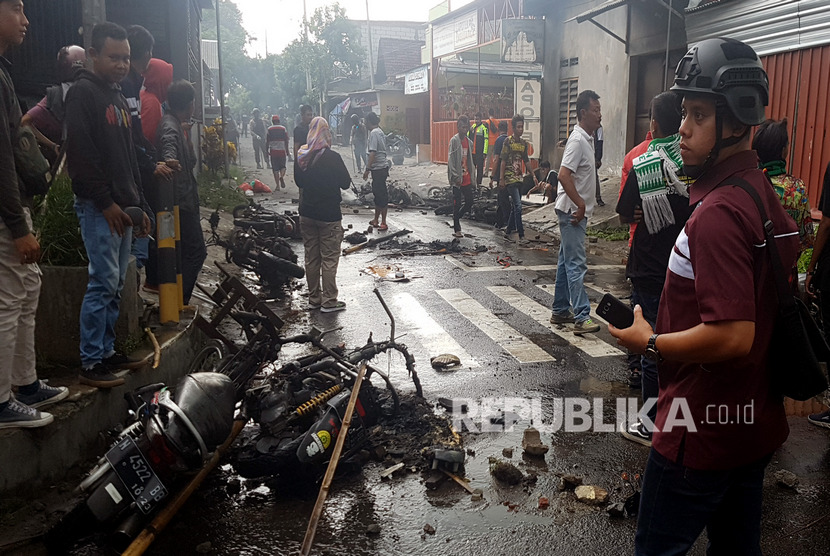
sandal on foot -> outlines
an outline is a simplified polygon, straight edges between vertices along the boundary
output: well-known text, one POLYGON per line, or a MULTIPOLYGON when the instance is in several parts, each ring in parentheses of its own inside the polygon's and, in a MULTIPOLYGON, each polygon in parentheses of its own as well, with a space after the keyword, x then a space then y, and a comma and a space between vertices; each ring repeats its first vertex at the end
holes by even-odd
POLYGON ((382 225, 378 226, 378 230, 383 231, 388 230, 388 226, 385 224, 380 224, 382 225))

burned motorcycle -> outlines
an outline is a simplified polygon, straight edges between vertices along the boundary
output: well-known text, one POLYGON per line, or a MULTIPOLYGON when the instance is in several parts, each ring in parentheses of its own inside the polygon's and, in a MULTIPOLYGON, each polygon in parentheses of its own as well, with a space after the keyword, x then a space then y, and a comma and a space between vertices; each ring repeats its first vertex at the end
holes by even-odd
POLYGON ((49 533, 47 540, 53 547, 66 541, 67 529, 76 537, 85 529, 101 526, 113 531, 108 544, 123 550, 146 525, 156 511, 187 479, 189 475, 199 470, 231 433, 236 402, 235 385, 229 376, 217 373, 197 373, 182 378, 173 391, 161 383, 148 385, 126 395, 131 423, 120 432, 112 446, 78 487, 79 492, 88 496, 49 533))
POLYGON ((218 232, 219 215, 217 211, 210 217, 211 231, 211 237, 208 244, 225 247, 226 261, 254 272, 260 279, 263 286, 270 288, 278 288, 291 282, 292 278, 304 278, 304 269, 296 264, 298 259, 291 246, 287 241, 279 237, 268 236, 251 228, 246 230, 238 227, 231 232, 228 239, 223 239, 218 232))
POLYGON ((270 238, 275 237, 298 239, 302 238, 299 225, 299 215, 293 211, 286 211, 282 214, 264 207, 257 203, 251 202, 248 204, 235 206, 233 210, 234 225, 246 230, 252 229, 260 233, 264 237, 270 238))

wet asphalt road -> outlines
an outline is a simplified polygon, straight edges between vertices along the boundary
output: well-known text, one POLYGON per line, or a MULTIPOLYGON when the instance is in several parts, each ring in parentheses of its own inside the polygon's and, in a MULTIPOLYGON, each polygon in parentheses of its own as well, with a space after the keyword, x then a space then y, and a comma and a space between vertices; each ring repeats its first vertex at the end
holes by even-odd
MULTIPOLYGON (((304 287, 274 305, 282 314, 292 314, 285 333, 305 331, 313 324, 322 329, 343 327, 327 340, 357 347, 373 332, 376 339, 389 337, 389 321, 372 291, 377 286, 396 317, 397 333, 414 355, 426 398, 433 402, 439 397, 476 400, 507 397, 540 401, 546 422, 550 422, 557 397, 604 398, 605 423, 615 421, 614 400, 639 395, 627 387, 625 358, 621 354, 596 356, 591 354, 616 349, 605 327, 576 347, 562 328, 562 338, 547 327, 556 253, 509 244, 490 228, 465 220, 463 247, 487 246, 488 252, 475 255, 391 257, 388 250, 371 249, 342 257, 338 277, 341 299, 347 303, 347 311, 330 314, 308 311, 304 287), (429 366, 429 358, 455 348, 463 367, 451 372, 437 372, 429 366), (364 270, 393 265, 411 279, 407 282, 380 281, 364 270), (515 266, 502 270, 495 259, 510 254, 515 266), (515 270, 516 266, 534 266, 537 270, 515 270)), ((314 553, 369 555, 416 554, 489 555, 560 554, 633 554, 634 519, 610 519, 602 509, 577 503, 572 493, 558 491, 558 474, 573 473, 609 490, 612 501, 622 501, 628 493, 619 474, 642 472, 648 450, 611 432, 544 432, 541 439, 552 448, 542 460, 521 457, 521 431, 529 424, 525 419, 507 432, 465 433, 466 472, 472 487, 484 490, 484 501, 475 503, 460 487, 448 481, 436 491, 425 490, 420 474, 404 474, 384 483, 377 477, 382 465, 370 462, 361 473, 337 477, 317 532, 314 553), (512 460, 522 471, 537 470, 540 480, 530 488, 499 486, 488 473, 488 456, 502 457, 502 448, 515 448, 512 460), (378 536, 366 536, 366 526, 375 523, 382 529, 378 536), (540 496, 550 498, 549 509, 537 509, 540 496), (423 535, 427 522, 436 528, 436 535, 423 535)), ((230 494, 225 487, 233 472, 228 466, 198 491, 148 554, 189 554, 207 540, 216 554, 298 554, 317 489, 286 494, 260 481, 243 481, 240 494, 230 494)), ((803 489, 798 493, 774 487, 768 473, 762 546, 767 554, 826 554, 830 533, 826 521, 788 535, 829 512, 827 472, 830 458, 828 434, 793 417, 793 437, 769 469, 788 468, 801 476, 803 489)), ((406 228, 414 231, 407 239, 451 239, 446 218, 409 210, 389 213, 390 232, 406 228)), ((605 290, 622 297, 628 294, 622 266, 589 257, 588 294, 594 304, 605 290)), ((382 369, 388 368, 399 391, 413 390, 400 359, 382 357, 374 362, 382 369)), ((344 225, 365 231, 371 211, 344 209, 344 225)), ((281 355, 290 359, 301 351, 286 348, 281 355)), ((704 538, 692 553, 704 554, 704 538)), ((295 242, 295 250, 302 259, 302 244, 295 242)), ((288 201, 274 208, 290 208, 288 201)))

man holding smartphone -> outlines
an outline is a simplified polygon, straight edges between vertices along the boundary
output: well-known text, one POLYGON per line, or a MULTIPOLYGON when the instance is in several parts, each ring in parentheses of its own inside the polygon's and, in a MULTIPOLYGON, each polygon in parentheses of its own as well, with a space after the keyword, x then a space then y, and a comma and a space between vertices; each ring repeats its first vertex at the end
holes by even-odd
POLYGON ((738 180, 755 190, 764 204, 773 227, 782 263, 786 269, 794 265, 799 242, 796 228, 758 165, 758 156, 751 148, 752 128, 764 121, 769 97, 768 76, 753 48, 734 39, 714 38, 696 43, 679 63, 672 89, 683 95, 679 150, 685 174, 696 180, 690 189, 690 204, 696 207, 672 249, 654 332, 637 306, 633 325, 623 330, 608 326, 621 345, 659 362, 660 387, 653 443, 644 476, 634 554, 686 554, 706 528, 710 554, 761 554, 760 538, 764 472, 773 455, 788 437, 788 423, 780 396, 770 385, 769 354, 778 307, 775 281, 762 222, 752 197, 735 184, 738 180), (746 418, 746 407, 752 407, 752 418, 746 418))

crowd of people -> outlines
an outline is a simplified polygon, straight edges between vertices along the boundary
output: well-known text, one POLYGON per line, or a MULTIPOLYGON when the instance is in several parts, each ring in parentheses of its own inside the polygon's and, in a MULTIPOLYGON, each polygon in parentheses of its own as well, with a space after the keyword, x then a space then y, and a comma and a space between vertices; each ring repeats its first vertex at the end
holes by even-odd
MULTIPOLYGON (((179 208, 184 304, 188 303, 207 252, 200 223, 198 185, 194 173, 197 160, 189 135, 196 98, 195 88, 186 80, 173 81, 173 66, 152 56, 154 39, 147 29, 137 25, 126 28, 107 22, 94 26, 88 51, 76 46, 63 47, 57 55, 60 84, 48 89, 45 98, 23 115, 4 57, 0 79, 3 157, 0 181, 0 274, 0 329, 4 363, 0 377, 0 428, 44 426, 54 418, 39 408, 64 399, 68 393, 66 387, 53 387, 35 376, 34 323, 40 288, 39 246, 31 225, 31 197, 36 191, 22 176, 27 160, 19 156, 19 136, 31 129, 54 160, 64 156, 75 199, 75 209, 89 264, 89 278, 80 313, 80 383, 106 389, 125 383, 116 373, 142 364, 115 349, 115 328, 130 255, 134 255, 139 266, 145 266, 146 289, 157 290, 161 271, 155 241, 150 239, 156 212, 170 209, 161 198, 171 197, 179 208)), ((19 0, 1 0, 0 7, 0 55, 24 41, 29 24, 19 0)))

